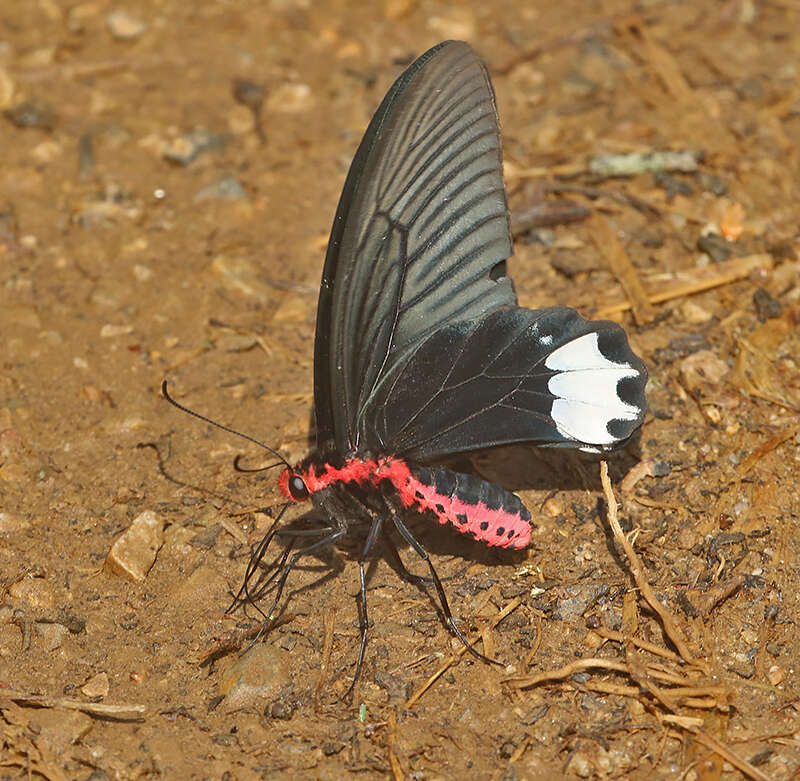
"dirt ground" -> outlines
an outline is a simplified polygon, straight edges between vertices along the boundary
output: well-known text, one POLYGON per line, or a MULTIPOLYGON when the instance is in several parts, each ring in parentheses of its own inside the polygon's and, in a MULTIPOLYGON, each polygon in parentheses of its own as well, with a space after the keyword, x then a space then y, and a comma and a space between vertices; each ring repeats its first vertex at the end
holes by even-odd
POLYGON ((789 779, 800 773, 799 555, 800 393, 800 164, 800 5, 797 0, 482 2, 298 0, 246 2, 3 0, 0 11, 0 620, 0 779, 490 778, 789 779), (424 591, 402 580, 382 556, 370 568, 371 634, 365 669, 352 703, 343 701, 357 654, 358 539, 294 573, 281 621, 243 657, 234 649, 203 665, 209 652, 259 623, 253 608, 224 613, 279 499, 275 470, 246 475, 232 468, 237 453, 251 466, 264 463, 262 450, 180 413, 159 395, 165 377, 178 401, 280 449, 291 461, 308 453, 316 295, 328 231, 350 158, 380 97, 410 58, 446 37, 470 40, 489 65, 497 92, 517 249, 510 266, 523 306, 562 303, 624 323, 650 370, 649 413, 640 439, 610 461, 623 524, 642 562, 637 586, 629 558, 612 538, 596 462, 514 448, 473 458, 473 469, 520 492, 538 524, 530 550, 516 554, 491 552, 439 527, 413 526, 438 565, 458 621, 502 666, 493 667, 462 654, 424 591), (113 544, 148 510, 156 561, 141 581, 119 574, 105 562, 113 544), (661 152, 628 177, 602 170, 602 156, 661 152))

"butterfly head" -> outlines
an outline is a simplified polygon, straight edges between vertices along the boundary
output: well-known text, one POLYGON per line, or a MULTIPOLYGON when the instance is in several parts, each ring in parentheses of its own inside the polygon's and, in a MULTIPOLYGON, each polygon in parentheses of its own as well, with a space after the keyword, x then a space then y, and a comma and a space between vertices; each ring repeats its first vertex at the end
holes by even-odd
POLYGON ((282 472, 278 481, 278 486, 282 494, 287 498, 294 502, 302 502, 308 500, 311 494, 307 485, 305 477, 298 467, 287 467, 282 472))

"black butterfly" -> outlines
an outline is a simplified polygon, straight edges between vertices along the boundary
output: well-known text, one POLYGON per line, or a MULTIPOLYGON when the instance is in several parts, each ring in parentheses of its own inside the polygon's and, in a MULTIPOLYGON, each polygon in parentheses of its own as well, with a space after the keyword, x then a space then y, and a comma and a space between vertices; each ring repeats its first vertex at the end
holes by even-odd
MULTIPOLYGON (((442 584, 426 553, 402 520, 412 508, 489 545, 524 549, 530 541, 531 515, 516 495, 478 477, 434 465, 452 454, 519 442, 602 451, 622 443, 641 425, 645 411, 646 368, 630 349, 624 330, 613 322, 587 321, 567 307, 532 310, 519 307, 505 261, 512 254, 495 99, 487 69, 466 42, 446 41, 425 52, 396 80, 376 112, 352 161, 334 221, 320 287, 315 340, 314 386, 317 450, 294 468, 287 465, 278 482, 282 493, 293 502, 310 499, 326 521, 322 528, 305 530, 321 538, 291 553, 296 536, 259 582, 277 588, 272 616, 288 576, 299 557, 340 541, 354 525, 369 528, 360 563, 361 645, 354 677, 358 678, 367 641, 367 611, 364 563, 386 523, 426 561, 449 627, 476 656, 452 618, 442 584)), ((249 585, 276 530, 274 526, 253 556, 243 589, 252 594, 249 585)), ((405 570, 389 540, 389 549, 404 573, 419 582, 405 570)))

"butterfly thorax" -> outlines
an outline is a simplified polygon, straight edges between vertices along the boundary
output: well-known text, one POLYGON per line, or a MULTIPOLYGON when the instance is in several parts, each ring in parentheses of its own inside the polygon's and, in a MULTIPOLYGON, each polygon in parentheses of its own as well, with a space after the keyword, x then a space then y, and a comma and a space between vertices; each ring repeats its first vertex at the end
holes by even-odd
POLYGON ((388 457, 374 457, 367 455, 359 455, 343 458, 335 452, 316 451, 293 467, 284 469, 278 482, 281 492, 289 499, 296 502, 308 500, 315 494, 333 486, 344 485, 355 485, 361 487, 376 486, 391 473, 393 464, 404 464, 401 460, 388 457))
POLYGON ((396 505, 433 515, 439 523, 452 525, 460 531, 488 545, 501 547, 524 548, 530 543, 531 515, 516 495, 477 476, 455 472, 446 468, 415 465, 399 457, 357 455, 343 459, 333 454, 324 455, 318 452, 290 468, 284 470, 279 479, 280 491, 289 499, 296 502, 308 500, 317 493, 336 487, 370 488, 392 496, 396 505))

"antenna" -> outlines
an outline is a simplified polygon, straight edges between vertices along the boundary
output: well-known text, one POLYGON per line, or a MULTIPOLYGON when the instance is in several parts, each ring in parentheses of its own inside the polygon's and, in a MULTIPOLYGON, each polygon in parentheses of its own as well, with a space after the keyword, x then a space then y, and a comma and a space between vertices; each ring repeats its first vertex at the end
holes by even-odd
POLYGON ((288 468, 290 468, 288 461, 275 450, 263 443, 250 436, 215 421, 181 404, 172 398, 167 389, 168 384, 166 379, 162 381, 161 391, 164 397, 169 403, 184 412, 218 428, 247 440, 263 448, 279 459, 280 462, 288 468))

